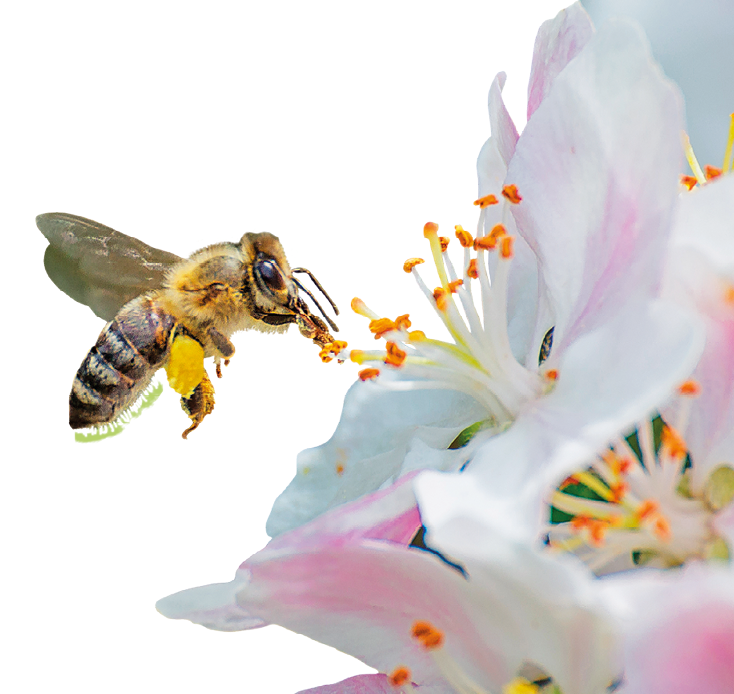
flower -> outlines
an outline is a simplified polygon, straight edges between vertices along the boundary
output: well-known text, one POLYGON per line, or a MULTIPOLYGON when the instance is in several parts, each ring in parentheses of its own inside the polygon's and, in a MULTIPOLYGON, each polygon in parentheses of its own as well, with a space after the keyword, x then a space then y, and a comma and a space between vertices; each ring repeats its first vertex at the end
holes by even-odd
POLYGON ((457 272, 434 223, 424 229, 441 284, 433 291, 422 279, 417 258, 405 263, 450 334, 451 341, 432 339, 413 327, 407 314, 394 320, 381 317, 358 300, 354 308, 371 319, 370 331, 387 342, 385 351, 351 351, 351 359, 369 367, 363 378, 375 377, 374 362, 386 362, 375 382, 357 383, 348 394, 341 425, 329 443, 301 454, 297 476, 277 500, 267 526, 272 536, 294 527, 339 504, 381 487, 416 467, 453 470, 466 466, 496 488, 498 468, 513 466, 510 478, 527 477, 542 460, 553 474, 559 474, 559 450, 565 468, 592 456, 601 445, 658 406, 694 366, 702 346, 701 327, 685 312, 657 299, 678 189, 680 162, 681 103, 676 89, 659 72, 638 29, 624 22, 609 23, 594 37, 588 16, 577 4, 542 26, 536 42, 528 108, 530 119, 520 138, 501 100, 504 75, 498 75, 490 91, 491 136, 478 157, 480 219, 475 238, 461 228, 455 229, 464 256, 457 272), (421 404, 409 413, 407 391, 421 404), (363 433, 355 439, 349 434, 357 422, 363 433))
POLYGON ((241 565, 232 582, 187 590, 160 600, 156 608, 168 618, 185 618, 210 628, 228 631, 278 624, 356 656, 383 674, 352 681, 353 691, 385 691, 386 678, 392 682, 393 691, 411 691, 414 684, 426 692, 519 692, 534 679, 552 679, 565 694, 602 692, 620 674, 613 626, 593 585, 593 576, 574 562, 542 555, 529 547, 493 533, 465 516, 442 528, 436 540, 445 548, 452 563, 408 543, 421 523, 415 503, 410 476, 385 490, 343 505, 294 530, 281 535, 241 565), (482 543, 465 540, 482 537, 482 543))

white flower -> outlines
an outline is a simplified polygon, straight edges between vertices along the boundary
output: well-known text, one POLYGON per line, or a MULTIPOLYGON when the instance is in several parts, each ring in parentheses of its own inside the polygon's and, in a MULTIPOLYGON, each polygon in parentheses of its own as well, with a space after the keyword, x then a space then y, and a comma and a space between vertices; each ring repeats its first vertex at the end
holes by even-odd
POLYGON ((386 320, 357 300, 354 308, 369 317, 372 333, 387 340, 386 351, 352 351, 351 359, 371 367, 362 377, 373 378, 377 361, 382 374, 373 382, 358 383, 348 395, 342 424, 328 444, 301 454, 297 475, 276 503, 267 528, 274 535, 297 526, 327 509, 380 487, 417 466, 453 471, 471 461, 467 472, 484 476, 486 484, 503 494, 541 465, 551 475, 594 455, 598 448, 663 402, 694 366, 702 346, 701 328, 687 313, 657 299, 679 186, 681 110, 679 95, 651 59, 644 37, 634 26, 621 22, 607 24, 595 37, 585 12, 576 4, 542 27, 536 43, 529 103, 530 120, 519 139, 501 100, 502 74, 489 90, 492 136, 479 155, 480 215, 476 239, 459 227, 455 233, 463 249, 460 262, 454 265, 435 225, 424 228, 440 284, 434 291, 423 281, 417 258, 405 262, 450 334, 450 340, 431 339, 411 325, 407 316, 386 320), (411 412, 400 412, 407 390, 421 405, 411 412), (468 449, 457 448, 465 441, 455 436, 463 426, 475 435, 468 449), (369 432, 354 439, 348 433, 356 422, 369 432))

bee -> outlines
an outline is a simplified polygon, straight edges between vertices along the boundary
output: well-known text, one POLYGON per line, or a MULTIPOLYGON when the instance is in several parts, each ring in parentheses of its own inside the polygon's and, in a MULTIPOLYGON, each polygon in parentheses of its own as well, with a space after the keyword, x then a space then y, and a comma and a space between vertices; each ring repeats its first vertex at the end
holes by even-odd
POLYGON ((223 242, 204 247, 186 259, 152 247, 139 240, 80 216, 62 213, 48 213, 37 216, 36 225, 50 243, 43 260, 48 276, 61 290, 108 322, 76 373, 69 398, 69 423, 72 429, 101 426, 113 422, 140 398, 158 369, 165 368, 170 386, 181 396, 181 405, 192 422, 182 435, 184 440, 214 408, 214 389, 204 367, 204 358, 214 357, 217 376, 221 377, 220 361, 227 364, 236 350, 229 337, 237 331, 253 329, 265 332, 283 333, 295 322, 301 334, 326 350, 335 341, 328 330, 339 331, 310 291, 294 276, 297 272, 307 274, 338 316, 338 309, 312 273, 304 268, 290 268, 279 238, 269 233, 246 233, 237 243, 223 242), (298 290, 309 296, 325 320, 313 315, 298 290))

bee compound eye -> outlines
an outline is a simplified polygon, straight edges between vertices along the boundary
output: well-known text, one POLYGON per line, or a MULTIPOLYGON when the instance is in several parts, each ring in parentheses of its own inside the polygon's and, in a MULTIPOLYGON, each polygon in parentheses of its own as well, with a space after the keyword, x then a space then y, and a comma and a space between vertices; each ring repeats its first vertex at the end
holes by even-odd
POLYGON ((286 286, 284 278, 280 269, 274 261, 265 259, 267 260, 261 260, 259 264, 259 273, 264 283, 273 291, 282 291, 286 286))

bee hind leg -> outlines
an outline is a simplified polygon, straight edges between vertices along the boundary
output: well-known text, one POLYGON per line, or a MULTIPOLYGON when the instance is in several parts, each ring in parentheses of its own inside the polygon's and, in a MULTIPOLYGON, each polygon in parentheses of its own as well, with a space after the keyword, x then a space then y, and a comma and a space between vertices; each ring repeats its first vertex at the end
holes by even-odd
POLYGON ((182 433, 182 438, 186 439, 189 433, 196 429, 206 416, 212 412, 214 408, 214 389, 210 380, 206 374, 203 379, 196 387, 190 397, 181 397, 181 407, 187 414, 193 423, 182 433))

